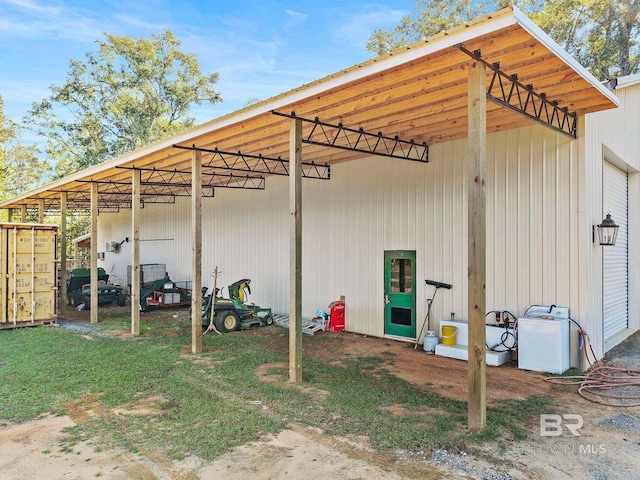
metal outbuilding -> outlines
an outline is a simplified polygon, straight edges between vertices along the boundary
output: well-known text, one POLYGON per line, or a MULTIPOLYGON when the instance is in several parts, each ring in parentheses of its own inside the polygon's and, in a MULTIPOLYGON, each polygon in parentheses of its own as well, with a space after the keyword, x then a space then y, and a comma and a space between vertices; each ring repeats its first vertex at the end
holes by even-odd
MULTIPOLYGON (((566 304, 594 330, 602 320, 601 280, 602 249, 592 244, 590 227, 602 219, 602 146, 608 142, 607 131, 597 133, 600 112, 608 110, 614 126, 620 101, 516 8, 508 8, 212 121, 158 143, 69 176, 0 204, 1 208, 53 212, 61 212, 63 243, 67 210, 91 208, 92 274, 97 269, 99 245, 126 235, 132 240, 130 256, 104 258, 118 268, 141 264, 141 246, 168 257, 142 260, 163 262, 190 277, 197 292, 206 273, 224 254, 232 256, 232 271, 254 266, 266 292, 265 301, 290 312, 290 378, 301 382, 301 314, 328 298, 347 295, 347 329, 367 334, 417 339, 415 330, 398 334, 385 330, 383 266, 385 252, 405 252, 414 304, 411 322, 423 315, 427 293, 414 279, 436 277, 455 286, 435 309, 437 319, 454 311, 469 322, 469 423, 474 428, 485 425, 484 312, 497 308, 518 310, 531 303, 566 304), (178 259, 175 253, 191 247, 191 254, 178 259)), ((193 296, 193 352, 201 352, 200 301, 193 296)), ((607 153, 631 172, 640 162, 626 158, 613 146, 607 153)), ((139 334, 139 311, 132 307, 132 333, 139 334)), ((591 334, 600 355, 605 351, 602 335, 591 334)), ((638 319, 629 317, 626 329, 637 328, 638 319)), ((92 321, 97 321, 98 308, 91 308, 92 321)))

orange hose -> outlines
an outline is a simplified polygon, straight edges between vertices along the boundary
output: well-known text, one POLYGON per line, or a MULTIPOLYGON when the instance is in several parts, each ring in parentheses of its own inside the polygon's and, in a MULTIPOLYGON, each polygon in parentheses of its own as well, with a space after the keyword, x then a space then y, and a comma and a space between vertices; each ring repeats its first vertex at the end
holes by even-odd
POLYGON ((640 399, 640 370, 605 366, 598 366, 581 376, 553 377, 545 378, 546 382, 563 385, 578 385, 578 393, 584 398, 592 402, 608 406, 621 407, 629 407, 640 406, 640 399))
POLYGON ((544 378, 546 382, 562 385, 577 385, 579 394, 589 401, 603 405, 617 407, 629 407, 640 406, 640 395, 640 370, 605 366, 601 365, 596 356, 588 335, 577 322, 575 322, 581 332, 583 337, 582 347, 585 351, 585 357, 589 365, 587 374, 577 376, 555 377, 544 378), (584 348, 588 344, 594 362, 589 359, 588 351, 584 348), (620 375, 622 371, 626 375, 620 375))

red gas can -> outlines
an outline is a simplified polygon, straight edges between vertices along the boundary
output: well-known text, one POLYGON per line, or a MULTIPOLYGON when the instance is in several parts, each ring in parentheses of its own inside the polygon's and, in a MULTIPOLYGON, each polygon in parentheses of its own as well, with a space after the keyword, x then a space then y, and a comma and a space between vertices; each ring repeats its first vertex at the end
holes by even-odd
POLYGON ((334 332, 339 331, 343 331, 345 328, 345 301, 337 301, 330 304, 330 331, 334 332))

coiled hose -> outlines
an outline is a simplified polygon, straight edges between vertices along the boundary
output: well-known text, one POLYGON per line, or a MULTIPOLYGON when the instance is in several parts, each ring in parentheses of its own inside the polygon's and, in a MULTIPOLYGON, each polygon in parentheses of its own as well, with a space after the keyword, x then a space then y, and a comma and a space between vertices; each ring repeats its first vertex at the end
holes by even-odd
POLYGON ((592 402, 607 406, 620 407, 631 407, 640 406, 640 370, 618 367, 604 366, 599 363, 589 339, 588 335, 580 325, 575 320, 569 319, 579 327, 582 339, 580 351, 584 349, 589 368, 588 372, 583 375, 554 377, 545 378, 545 382, 562 385, 577 385, 579 395, 592 402), (586 349, 587 344, 595 361, 592 363, 586 349))

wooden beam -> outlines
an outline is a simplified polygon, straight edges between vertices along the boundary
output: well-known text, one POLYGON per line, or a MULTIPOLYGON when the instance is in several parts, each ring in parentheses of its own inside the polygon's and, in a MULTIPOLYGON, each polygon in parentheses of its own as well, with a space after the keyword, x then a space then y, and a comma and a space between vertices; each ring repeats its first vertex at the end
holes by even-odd
MULTIPOLYGON (((202 173, 201 152, 193 150, 192 155, 192 227, 192 300, 191 304, 192 328, 192 353, 197 354, 202 352, 202 297, 201 293, 202 285, 202 265, 201 261, 202 253, 202 173)), ((215 291, 211 293, 215 296, 215 291)))
POLYGON ((60 197, 60 230, 59 234, 60 244, 60 268, 59 311, 62 313, 67 302, 67 284, 66 280, 67 274, 67 192, 61 192, 60 197))
POLYGON ((485 65, 477 61, 470 61, 468 67, 468 180, 467 184, 468 208, 468 361, 468 425, 470 430, 475 431, 485 428, 486 422, 486 331, 485 322, 486 300, 485 288, 486 268, 486 228, 485 195, 486 157, 486 85, 485 65))
POLYGON ((23 204, 22 206, 21 204, 21 218, 20 222, 23 223, 27 223, 27 206, 23 204))
POLYGON ((290 261, 289 294, 289 381, 297 383, 302 383, 302 237, 302 213, 301 209, 302 189, 302 119, 291 119, 290 134, 290 150, 289 154, 290 162, 289 176, 290 218, 290 261))
POLYGON ((141 283, 140 258, 140 217, 141 213, 140 200, 140 172, 137 170, 133 170, 131 179, 132 183, 132 230, 131 234, 132 244, 131 271, 131 290, 130 294, 131 300, 131 334, 134 336, 140 336, 140 287, 141 283))
POLYGON ((98 274, 97 270, 98 250, 97 226, 98 208, 98 183, 91 183, 90 208, 90 231, 91 235, 90 268, 90 319, 91 323, 98 323, 98 274))
POLYGON ((45 207, 45 203, 43 198, 39 198, 38 201, 38 223, 42 224, 43 222, 44 224, 45 207))

